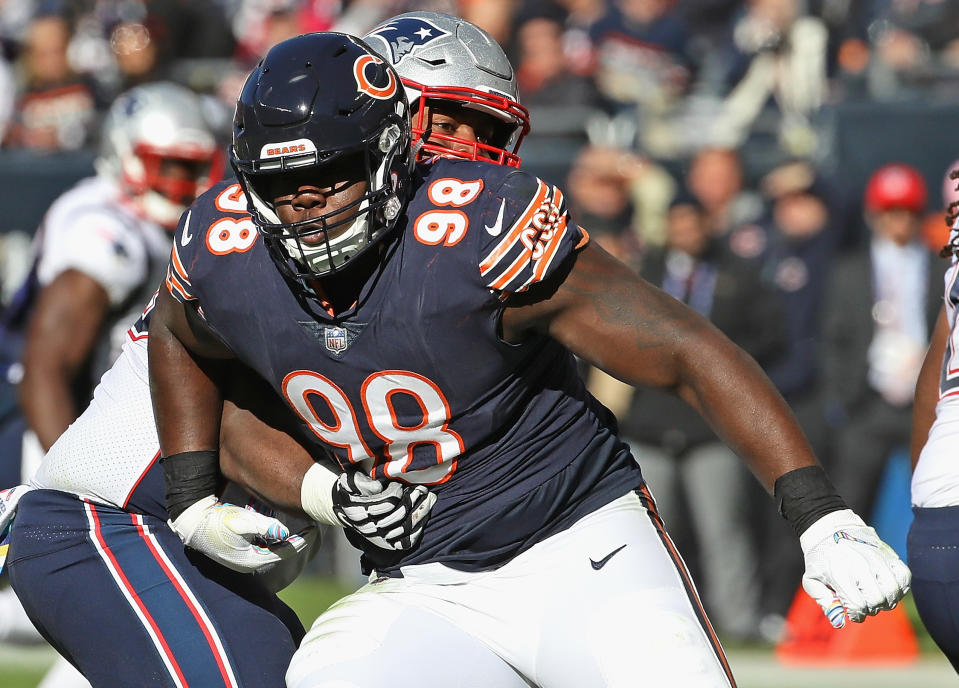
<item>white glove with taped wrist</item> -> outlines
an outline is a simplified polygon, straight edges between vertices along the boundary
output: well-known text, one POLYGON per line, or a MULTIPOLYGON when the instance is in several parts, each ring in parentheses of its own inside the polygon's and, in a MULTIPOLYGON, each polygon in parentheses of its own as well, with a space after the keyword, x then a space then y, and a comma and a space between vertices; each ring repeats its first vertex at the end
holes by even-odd
POLYGON ((307 543, 301 536, 290 533, 289 529, 279 520, 236 505, 219 502, 215 496, 210 495, 191 505, 169 524, 186 546, 198 551, 217 562, 233 570, 243 573, 263 573, 305 548, 307 543))
POLYGON ((892 549, 878 537, 874 529, 866 525, 852 510, 844 509, 828 513, 815 522, 799 536, 806 568, 802 581, 803 588, 822 608, 834 628, 842 628, 847 618, 859 623, 868 615, 874 615, 883 610, 892 609, 909 590, 912 573, 892 549))
POLYGON ((35 488, 22 484, 12 488, 0 490, 0 571, 3 571, 8 552, 8 544, 10 536, 10 530, 17 511, 18 503, 22 496, 35 488))
POLYGON ((4 536, 11 525, 17 510, 18 503, 21 497, 28 492, 33 490, 34 488, 28 485, 22 484, 11 488, 0 490, 0 540, 4 536))
POLYGON ((407 550, 415 546, 421 537, 430 512, 437 497, 423 485, 409 485, 395 481, 381 481, 373 479, 358 470, 337 475, 319 464, 314 464, 304 476, 301 492, 301 501, 304 511, 318 521, 347 528, 356 532, 376 547, 388 550, 407 550))

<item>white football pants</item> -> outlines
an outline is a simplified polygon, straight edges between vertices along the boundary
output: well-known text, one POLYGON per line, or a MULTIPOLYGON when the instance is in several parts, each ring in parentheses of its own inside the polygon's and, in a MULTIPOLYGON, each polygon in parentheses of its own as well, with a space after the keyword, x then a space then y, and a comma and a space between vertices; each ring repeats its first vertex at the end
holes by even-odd
POLYGON ((684 565, 673 547, 644 487, 640 493, 627 494, 524 552, 499 569, 475 573, 459 572, 438 563, 405 567, 402 578, 376 580, 336 603, 315 621, 294 656, 286 676, 288 688, 562 688, 635 687, 729 688, 735 685, 725 657, 705 614, 684 565))

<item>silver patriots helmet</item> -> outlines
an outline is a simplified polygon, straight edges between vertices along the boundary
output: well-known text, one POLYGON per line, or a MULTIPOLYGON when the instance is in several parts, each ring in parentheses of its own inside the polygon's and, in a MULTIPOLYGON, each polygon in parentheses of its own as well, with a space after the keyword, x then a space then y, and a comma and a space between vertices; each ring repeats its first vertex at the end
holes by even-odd
POLYGON ((204 115, 200 98, 190 90, 175 83, 161 81, 132 88, 116 98, 105 117, 101 131, 100 149, 95 165, 98 174, 115 180, 136 211, 145 218, 173 230, 182 213, 201 192, 220 179, 224 166, 224 157, 204 115), (189 170, 191 174, 183 175, 182 170, 189 170), (177 167, 182 173, 173 173, 177 167))
POLYGON ((500 45, 486 32, 464 19, 436 12, 414 11, 391 18, 368 33, 363 39, 395 67, 405 87, 412 114, 414 141, 420 145, 420 155, 454 155, 476 159, 488 159, 499 164, 518 167, 521 162, 517 152, 522 141, 530 129, 529 113, 519 102, 515 72, 500 45), (442 134, 426 132, 423 109, 430 99, 450 101, 490 115, 500 123, 492 140, 477 143, 442 134), (452 152, 443 142, 464 144, 469 147, 468 153, 452 152))

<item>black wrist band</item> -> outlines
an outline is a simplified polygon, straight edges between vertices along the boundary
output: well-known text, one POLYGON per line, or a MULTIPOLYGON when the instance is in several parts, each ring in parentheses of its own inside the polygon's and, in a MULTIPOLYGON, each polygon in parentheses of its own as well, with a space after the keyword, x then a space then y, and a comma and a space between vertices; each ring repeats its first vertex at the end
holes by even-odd
POLYGON ((219 476, 219 467, 218 452, 214 450, 202 450, 177 453, 160 459, 164 475, 166 505, 170 519, 175 520, 187 507, 201 499, 216 492, 219 476))
POLYGON ((815 465, 793 470, 782 475, 775 482, 773 494, 778 504, 779 513, 789 521, 798 536, 802 534, 810 525, 821 517, 834 511, 849 508, 838 494, 821 466, 815 465))

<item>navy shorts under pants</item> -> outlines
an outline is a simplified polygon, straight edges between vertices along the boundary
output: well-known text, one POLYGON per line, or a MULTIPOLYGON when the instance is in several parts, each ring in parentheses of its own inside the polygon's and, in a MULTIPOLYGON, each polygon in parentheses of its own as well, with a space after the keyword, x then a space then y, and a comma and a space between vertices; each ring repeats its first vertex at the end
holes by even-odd
POLYGON ((910 527, 907 539, 907 558, 912 574, 912 590, 918 613, 927 630, 954 667, 959 673, 959 505, 950 507, 928 508, 913 507, 914 519, 910 527))

